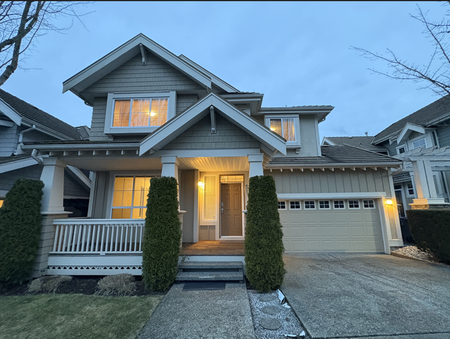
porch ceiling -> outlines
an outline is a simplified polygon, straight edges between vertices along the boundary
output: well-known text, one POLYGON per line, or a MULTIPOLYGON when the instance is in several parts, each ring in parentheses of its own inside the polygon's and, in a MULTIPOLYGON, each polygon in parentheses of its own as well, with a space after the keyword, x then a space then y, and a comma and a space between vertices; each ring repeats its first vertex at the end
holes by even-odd
POLYGON ((179 168, 183 170, 184 169, 198 169, 199 171, 224 172, 228 172, 249 171, 249 163, 247 157, 198 157, 196 158, 178 158, 179 162, 179 168))

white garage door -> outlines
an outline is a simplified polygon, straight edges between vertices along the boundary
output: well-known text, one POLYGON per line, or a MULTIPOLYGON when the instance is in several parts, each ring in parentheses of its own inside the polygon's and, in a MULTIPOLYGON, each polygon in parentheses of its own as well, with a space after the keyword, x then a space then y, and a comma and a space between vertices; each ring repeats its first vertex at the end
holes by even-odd
POLYGON ((283 239, 286 252, 356 252, 377 253, 384 252, 380 218, 376 200, 294 200, 290 201, 279 201, 279 208, 280 220, 283 226, 283 239))

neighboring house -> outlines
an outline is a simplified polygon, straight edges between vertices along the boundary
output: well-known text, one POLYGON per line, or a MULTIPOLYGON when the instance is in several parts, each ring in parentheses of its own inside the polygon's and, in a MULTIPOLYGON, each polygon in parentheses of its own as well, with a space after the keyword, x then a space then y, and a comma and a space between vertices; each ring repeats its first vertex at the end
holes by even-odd
POLYGON ((406 217, 405 210, 412 208, 428 208, 428 206, 442 206, 449 202, 450 158, 449 151, 450 141, 450 94, 440 99, 394 123, 373 137, 372 145, 377 146, 384 146, 388 151, 389 155, 395 157, 404 162, 403 170, 393 176, 394 186, 400 217, 406 217))
POLYGON ((394 193, 391 170, 400 168, 401 162, 391 157, 352 146, 320 146, 318 126, 332 110, 333 106, 262 107, 263 93, 242 92, 182 55, 177 56, 140 33, 127 42, 64 82, 62 90, 72 92, 92 108, 92 122, 89 140, 42 142, 26 142, 22 149, 29 151, 35 149, 43 156, 48 175, 44 179, 53 183, 53 189, 43 196, 43 211, 53 212, 44 218, 43 235, 49 242, 41 244, 41 255, 35 272, 51 274, 106 274, 125 272, 139 274, 142 261, 141 245, 150 177, 173 176, 179 181, 180 214, 183 220, 183 242, 190 243, 206 240, 243 242, 245 234, 245 212, 248 196, 249 178, 256 175, 270 175, 275 179, 286 252, 342 252, 389 253, 390 247, 402 245, 399 221, 392 204, 394 193), (62 170, 66 164, 94 172, 88 215, 91 219, 65 220, 61 199, 63 183, 62 170))
MULTIPOLYGON (((86 127, 75 128, 26 102, 0 89, 0 206, 2 205, 7 192, 11 189, 15 181, 19 178, 40 179, 42 174, 43 167, 42 163, 43 159, 32 149, 24 150, 23 146, 25 142, 58 141, 80 141, 88 136, 86 127)), ((71 216, 77 217, 86 215, 90 188, 89 172, 70 166, 64 171, 64 206, 66 210, 72 212, 71 216)))
POLYGON ((333 137, 324 137, 322 141, 322 146, 329 146, 344 145, 356 147, 365 149, 374 152, 382 154, 388 155, 388 150, 384 146, 372 145, 373 136, 355 136, 333 137))

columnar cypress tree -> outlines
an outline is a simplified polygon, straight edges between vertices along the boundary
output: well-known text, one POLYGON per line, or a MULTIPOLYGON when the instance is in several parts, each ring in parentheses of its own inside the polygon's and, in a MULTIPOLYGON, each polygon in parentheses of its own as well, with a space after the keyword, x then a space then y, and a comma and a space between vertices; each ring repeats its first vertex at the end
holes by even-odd
POLYGON ((29 278, 36 258, 40 238, 42 217, 40 211, 44 185, 42 181, 38 180, 24 179, 18 179, 7 194, 3 205, 0 209, 0 286, 5 287, 20 283, 29 278))
POLYGON ((174 281, 177 273, 177 269, 181 236, 181 225, 178 216, 177 183, 176 179, 172 177, 162 177, 160 178, 152 178, 148 196, 143 249, 143 279, 146 285, 153 290, 160 291, 166 291, 174 281))
POLYGON ((280 287, 282 283, 285 272, 283 258, 284 246, 282 240, 282 226, 280 222, 278 210, 278 201, 273 177, 269 176, 255 176, 250 178, 245 238, 245 256, 247 277, 251 285, 255 286, 260 292, 266 292, 280 287))

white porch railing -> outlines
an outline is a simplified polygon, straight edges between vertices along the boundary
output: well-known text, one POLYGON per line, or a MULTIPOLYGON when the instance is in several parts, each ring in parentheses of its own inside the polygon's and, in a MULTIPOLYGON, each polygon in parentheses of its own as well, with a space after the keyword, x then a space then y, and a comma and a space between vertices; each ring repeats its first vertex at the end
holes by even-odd
POLYGON ((141 254, 145 221, 133 219, 54 219, 55 235, 53 247, 51 254, 97 254, 101 255, 110 254, 141 254))

